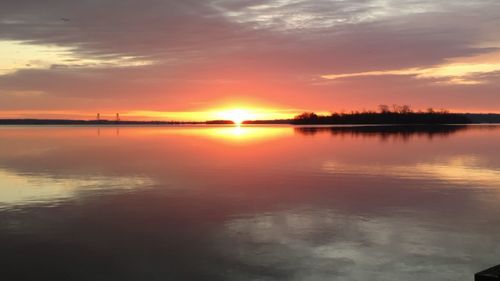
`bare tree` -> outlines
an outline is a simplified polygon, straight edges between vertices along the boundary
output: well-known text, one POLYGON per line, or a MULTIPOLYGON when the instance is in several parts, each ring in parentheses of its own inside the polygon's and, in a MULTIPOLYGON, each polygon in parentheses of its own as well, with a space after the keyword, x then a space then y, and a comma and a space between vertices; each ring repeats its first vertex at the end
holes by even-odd
POLYGON ((378 105, 380 113, 384 114, 389 113, 390 113, 390 108, 389 106, 384 104, 380 104, 379 107, 378 105))
POLYGON ((400 107, 400 113, 405 114, 412 113, 412 110, 410 105, 403 105, 401 106, 400 107))

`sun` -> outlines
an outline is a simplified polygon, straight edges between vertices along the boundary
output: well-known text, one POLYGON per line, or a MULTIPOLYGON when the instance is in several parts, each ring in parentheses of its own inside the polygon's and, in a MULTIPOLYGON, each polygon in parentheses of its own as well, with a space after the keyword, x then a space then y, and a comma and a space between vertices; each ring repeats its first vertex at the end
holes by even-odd
POLYGON ((241 125, 244 121, 254 119, 254 116, 249 111, 242 109, 233 109, 231 110, 223 111, 219 113, 220 117, 225 120, 229 120, 233 122, 237 125, 241 125))

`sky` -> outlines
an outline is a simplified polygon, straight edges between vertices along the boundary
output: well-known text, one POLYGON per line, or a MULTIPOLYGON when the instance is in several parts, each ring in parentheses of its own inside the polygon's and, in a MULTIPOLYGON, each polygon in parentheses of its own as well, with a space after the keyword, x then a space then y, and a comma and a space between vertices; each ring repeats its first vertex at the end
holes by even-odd
POLYGON ((500 1, 496 0, 431 0, 186 0, 22 0, 2 0, 0 7, 0 118, 71 118, 92 119, 99 112, 103 118, 112 118, 118 112, 123 119, 189 120, 222 119, 233 111, 251 119, 286 118, 304 111, 326 112, 376 109, 379 104, 410 104, 414 109, 443 108, 458 112, 500 112, 500 1))

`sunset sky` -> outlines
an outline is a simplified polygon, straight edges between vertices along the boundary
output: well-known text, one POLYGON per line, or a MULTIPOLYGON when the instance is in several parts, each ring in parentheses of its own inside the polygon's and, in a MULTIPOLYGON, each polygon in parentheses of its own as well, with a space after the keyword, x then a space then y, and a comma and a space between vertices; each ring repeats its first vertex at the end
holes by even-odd
POLYGON ((21 0, 2 0, 0 4, 0 118, 69 118, 92 119, 99 111, 104 118, 112 118, 118 111, 123 119, 188 120, 223 119, 235 111, 249 119, 286 118, 303 111, 323 112, 374 109, 380 104, 408 104, 417 109, 432 107, 464 112, 500 112, 500 0, 451 1, 421 0, 177 0, 21 0))

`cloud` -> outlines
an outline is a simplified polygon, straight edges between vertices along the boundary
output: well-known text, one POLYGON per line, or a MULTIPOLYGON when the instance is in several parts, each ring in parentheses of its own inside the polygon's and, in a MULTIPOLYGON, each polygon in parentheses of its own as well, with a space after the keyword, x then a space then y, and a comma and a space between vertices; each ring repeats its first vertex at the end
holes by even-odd
POLYGON ((330 80, 364 76, 404 75, 413 76, 416 78, 425 79, 437 79, 441 82, 453 84, 461 84, 468 85, 479 84, 482 82, 472 78, 477 76, 479 74, 492 73, 500 71, 500 63, 476 64, 452 64, 444 65, 428 68, 413 68, 397 70, 377 71, 372 71, 356 73, 338 74, 322 75, 321 77, 325 79, 332 79, 330 80))
POLYGON ((136 57, 130 56, 98 57, 94 58, 81 56, 70 48, 47 45, 39 45, 23 44, 22 41, 0 41, 0 47, 5 53, 0 54, 0 75, 11 74, 23 69, 38 69, 63 68, 106 68, 125 67, 142 66, 152 64, 151 61, 137 59, 136 57))
POLYGON ((349 1, 341 1, 321 0, 317 1, 293 0, 281 0, 279 1, 264 1, 241 7, 229 9, 225 10, 225 14, 230 18, 238 22, 248 22, 253 23, 262 28, 266 28, 270 27, 280 29, 306 29, 329 28, 347 24, 354 24, 378 21, 394 17, 406 16, 414 14, 438 11, 441 5, 428 1, 393 1, 389 0, 349 1))

